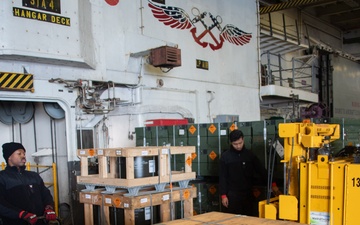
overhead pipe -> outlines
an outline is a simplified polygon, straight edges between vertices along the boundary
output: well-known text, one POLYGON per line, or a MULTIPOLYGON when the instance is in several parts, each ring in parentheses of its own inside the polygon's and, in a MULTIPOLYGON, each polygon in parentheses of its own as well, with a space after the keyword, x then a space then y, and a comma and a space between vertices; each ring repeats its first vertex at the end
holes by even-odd
POLYGON ((215 92, 213 91, 208 90, 207 93, 210 94, 210 98, 207 102, 208 106, 208 112, 209 122, 212 123, 211 112, 210 104, 215 98, 215 92))
POLYGON ((260 8, 260 14, 264 14, 282 10, 297 7, 307 5, 319 2, 326 2, 330 0, 292 0, 294 1, 289 1, 281 3, 271 5, 263 7, 260 8))
POLYGON ((261 49, 260 45, 261 41, 261 37, 260 16, 260 4, 259 0, 256 1, 257 15, 257 52, 257 58, 258 64, 257 62, 258 70, 258 94, 260 102, 264 101, 263 100, 261 95, 262 81, 261 83, 262 78, 261 69, 261 49))

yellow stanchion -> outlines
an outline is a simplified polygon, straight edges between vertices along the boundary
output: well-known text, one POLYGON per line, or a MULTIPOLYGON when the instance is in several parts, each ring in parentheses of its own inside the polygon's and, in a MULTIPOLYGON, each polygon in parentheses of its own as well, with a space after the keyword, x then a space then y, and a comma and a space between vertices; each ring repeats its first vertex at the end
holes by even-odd
POLYGON ((59 204, 58 193, 57 176, 57 170, 56 163, 53 163, 52 165, 53 173, 54 193, 54 199, 55 211, 58 216, 59 216, 59 204))
POLYGON ((26 165, 26 170, 30 171, 30 162, 27 162, 26 165))
POLYGON ((31 167, 38 168, 52 169, 53 182, 44 182, 45 185, 53 186, 54 194, 53 199, 54 197, 54 205, 56 214, 59 215, 59 200, 58 193, 57 176, 57 168, 56 163, 52 163, 52 165, 51 166, 43 165, 30 165, 30 164, 28 161, 26 164, 26 170, 30 171, 31 169, 31 167))

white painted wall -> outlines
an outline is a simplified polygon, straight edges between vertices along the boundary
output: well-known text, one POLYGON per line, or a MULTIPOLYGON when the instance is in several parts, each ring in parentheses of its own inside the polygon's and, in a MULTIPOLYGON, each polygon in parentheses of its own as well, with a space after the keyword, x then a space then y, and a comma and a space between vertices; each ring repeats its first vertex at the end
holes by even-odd
MULTIPOLYGON (((250 43, 243 46, 237 46, 225 41, 221 49, 214 51, 209 48, 203 48, 195 42, 189 30, 182 30, 174 29, 159 22, 152 14, 146 0, 138 1, 121 1, 117 6, 110 6, 104 1, 80 1, 62 2, 61 9, 61 16, 71 18, 71 26, 65 26, 29 19, 12 16, 13 7, 24 9, 21 0, 1 2, 2 13, 1 20, 5 22, 1 31, 1 59, 0 64, 3 71, 22 72, 24 67, 28 72, 34 74, 35 80, 47 80, 53 78, 60 78, 68 80, 84 79, 91 80, 112 81, 116 83, 137 85, 141 86, 141 106, 147 105, 153 107, 179 107, 189 111, 194 117, 196 122, 210 122, 217 114, 233 114, 238 115, 242 121, 256 120, 260 118, 259 106, 256 28, 256 1, 228 1, 220 4, 214 0, 202 4, 197 1, 166 1, 166 4, 179 7, 186 11, 191 19, 195 17, 192 13, 193 7, 206 12, 221 16, 222 20, 221 26, 232 24, 245 31, 253 34, 250 43), (176 45, 182 50, 182 66, 175 68, 167 73, 163 73, 159 68, 155 68, 148 64, 147 57, 139 58, 131 58, 130 54, 147 50, 164 45, 176 45), (195 64, 197 58, 209 62, 209 70, 196 69, 195 64), (156 79, 161 79, 165 82, 162 90, 148 90, 157 86, 156 79), (210 116, 208 103, 210 91, 214 98, 210 105, 210 116), (55 58, 56 62, 48 61, 55 58), (138 75, 142 76, 139 83, 138 75), (10 61, 5 59, 16 59, 10 61)), ((142 126, 143 119, 135 120, 131 124, 132 129, 136 126, 142 126)), ((152 119, 154 114, 137 115, 145 119, 152 119)), ((116 113, 110 117, 118 121, 122 119, 128 122, 128 118, 116 118, 116 113)), ((198 22, 197 35, 201 35, 202 29, 198 22)), ((216 28, 212 30, 217 39, 219 34, 216 28)), ((156 118, 169 117, 165 114, 156 115, 156 118)), ((211 41, 209 34, 203 40, 211 41)), ((120 133, 124 132, 120 129, 115 128, 120 133)), ((110 123, 116 128, 116 123, 110 123)))
MULTIPOLYGON (((34 152, 50 146, 49 118, 41 108, 41 102, 57 102, 65 111, 66 118, 58 122, 58 154, 59 182, 62 192, 60 202, 67 201, 68 196, 67 161, 77 161, 76 150, 76 128, 96 125, 96 147, 112 147, 135 146, 135 140, 127 136, 133 132, 135 127, 144 126, 144 121, 149 119, 193 117, 196 123, 209 123, 216 115, 223 114, 239 115, 240 121, 252 121, 260 119, 258 77, 258 57, 256 1, 250 0, 239 1, 235 0, 223 1, 210 0, 202 1, 183 1, 167 0, 166 5, 179 7, 186 11, 191 19, 195 17, 192 13, 193 7, 222 18, 221 26, 232 24, 242 30, 252 34, 251 42, 240 47, 225 41, 221 49, 214 51, 209 48, 204 48, 197 44, 189 30, 174 29, 161 23, 152 15, 147 0, 121 0, 116 6, 110 6, 103 0, 87 0, 61 1, 61 15, 29 8, 22 5, 22 0, 0 1, 0 72, 21 73, 27 72, 34 75, 34 93, 1 90, 0 101, 30 101, 36 103, 35 119, 24 125, 15 124, 14 126, 0 124, 0 128, 3 132, 0 138, 1 143, 12 141, 22 141, 27 147, 28 161, 35 163, 35 159, 30 156, 34 152), (105 120, 97 120, 96 116, 83 114, 76 104, 78 89, 68 88, 63 84, 49 82, 53 77, 71 81, 79 80, 111 81, 125 86, 116 89, 117 97, 126 101, 107 115, 105 120), (130 57, 131 53, 137 53, 165 45, 178 46, 182 53, 182 66, 165 73, 149 64, 147 56, 138 58, 130 57), (71 26, 67 26, 21 17, 25 9, 69 18, 71 26), (196 69, 196 59, 209 61, 209 70, 196 69), (158 87, 157 79, 165 81, 163 87, 158 87), (34 122, 38 131, 36 139, 33 130, 34 122), (35 139, 38 140, 38 149, 34 149, 35 139), (94 120, 101 122, 93 124, 94 120), (22 132, 22 138, 17 134, 22 132)), ((43 157, 36 162, 45 164, 52 162, 51 157, 43 157)), ((200 23, 196 23, 198 37, 204 30, 200 23)), ((216 27, 212 31, 216 40, 220 41, 219 32, 216 27)), ((213 42, 208 34, 202 41, 213 42)), ((205 22, 210 26, 211 22, 208 18, 205 22)))
MULTIPOLYGON (((141 74, 140 86, 144 87, 139 90, 141 103, 138 108, 145 107, 160 111, 164 111, 179 108, 189 111, 197 123, 206 122, 211 122, 214 117, 219 114, 233 114, 238 115, 242 121, 259 119, 259 108, 256 41, 256 4, 250 1, 242 4, 231 1, 222 4, 218 7, 214 7, 216 3, 207 2, 206 7, 189 1, 185 2, 167 1, 167 4, 180 7, 186 11, 192 16, 191 10, 194 6, 200 9, 222 17, 224 24, 231 23, 243 30, 254 34, 250 43, 241 47, 225 42, 222 49, 213 52, 210 48, 203 48, 194 42, 189 30, 177 30, 158 22, 152 15, 147 6, 147 1, 141 1, 143 8, 142 12, 136 7, 134 11, 142 15, 137 17, 126 8, 130 1, 121 1, 119 9, 121 13, 114 13, 112 8, 105 8, 110 11, 104 19, 106 25, 111 26, 113 19, 111 13, 118 15, 120 21, 129 20, 138 22, 134 24, 128 23, 126 27, 125 42, 120 42, 115 35, 105 35, 105 43, 116 43, 106 48, 107 56, 112 56, 114 47, 125 53, 118 56, 123 60, 123 64, 116 61, 117 57, 107 60, 108 66, 107 74, 111 76, 113 81, 122 77, 137 85, 137 76, 141 74), (182 66, 174 69, 167 73, 162 73, 159 68, 154 68, 146 63, 146 57, 143 61, 129 57, 129 53, 135 53, 167 44, 179 46, 182 52, 182 66), (204 60, 209 62, 209 71, 194 68, 196 59, 204 60), (151 89, 157 87, 156 79, 161 79, 165 82, 163 88, 151 89), (209 92, 213 93, 214 100, 210 104, 210 115, 209 117, 208 102, 211 97, 209 92)), ((109 133, 118 138, 110 138, 110 146, 122 145, 122 143, 128 143, 127 137, 128 133, 122 132, 111 120, 122 121, 119 126, 127 126, 131 130, 137 126, 143 126, 143 122, 148 119, 159 118, 169 118, 169 115, 156 113, 145 113, 138 116, 132 114, 132 109, 128 110, 128 115, 123 115, 122 111, 127 111, 120 107, 116 112, 110 114, 110 125, 114 131, 109 133)), ((170 114, 170 118, 183 118, 175 111, 170 114)))

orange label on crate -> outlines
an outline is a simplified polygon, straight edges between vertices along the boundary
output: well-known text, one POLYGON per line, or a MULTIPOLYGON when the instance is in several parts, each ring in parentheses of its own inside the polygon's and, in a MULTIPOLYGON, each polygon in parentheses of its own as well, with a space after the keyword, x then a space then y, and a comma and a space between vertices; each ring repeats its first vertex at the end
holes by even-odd
POLYGON ((191 156, 192 160, 194 160, 197 156, 197 154, 196 153, 192 153, 191 156))
POLYGON ((209 156, 213 161, 217 156, 217 155, 213 150, 209 155, 209 156))
POLYGON ((238 128, 237 127, 234 122, 230 127, 230 129, 229 127, 230 131, 232 131, 238 128))
POLYGON ((211 124, 209 128, 208 127, 209 132, 213 134, 216 130, 217 129, 215 125, 211 124))
POLYGON ((185 190, 183 194, 183 196, 185 200, 189 199, 190 195, 190 191, 189 190, 185 190))
POLYGON ((93 149, 89 149, 88 152, 89 156, 94 156, 95 154, 95 150, 93 149))
POLYGON ((192 158, 189 156, 186 161, 186 164, 189 166, 191 166, 192 162, 192 158))
POLYGON ((192 127, 191 125, 189 129, 188 129, 191 134, 194 134, 196 131, 197 130, 193 124, 192 127))
POLYGON ((118 207, 120 207, 121 202, 120 198, 115 198, 113 201, 115 206, 118 207))
POLYGON ((209 189, 209 191, 213 196, 215 194, 217 190, 213 184, 209 189))

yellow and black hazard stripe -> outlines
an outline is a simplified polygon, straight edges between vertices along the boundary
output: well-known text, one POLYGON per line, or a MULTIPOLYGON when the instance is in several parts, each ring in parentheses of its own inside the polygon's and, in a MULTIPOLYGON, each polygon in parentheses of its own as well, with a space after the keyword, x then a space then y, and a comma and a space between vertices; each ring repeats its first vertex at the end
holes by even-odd
POLYGON ((292 8, 304 5, 306 5, 318 2, 325 1, 327 0, 289 0, 291 1, 282 2, 284 3, 275 4, 263 7, 260 8, 260 14, 270 13, 276 11, 284 10, 285 9, 292 8))
POLYGON ((33 76, 34 75, 30 74, 12 73, 0 72, 0 90, 4 90, 23 91, 29 91, 34 92, 33 83, 33 76))

